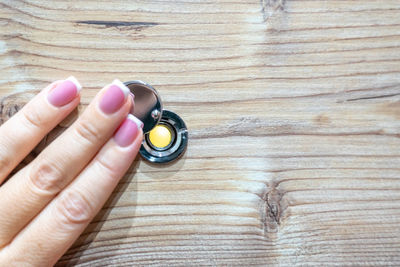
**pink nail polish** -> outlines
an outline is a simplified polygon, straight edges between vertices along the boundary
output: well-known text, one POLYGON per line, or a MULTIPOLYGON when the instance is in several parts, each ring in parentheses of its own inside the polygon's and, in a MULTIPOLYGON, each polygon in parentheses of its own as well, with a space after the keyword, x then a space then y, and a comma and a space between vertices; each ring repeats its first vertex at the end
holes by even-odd
POLYGON ((131 114, 129 114, 127 118, 124 121, 116 132, 114 136, 115 141, 119 146, 124 147, 129 146, 135 139, 138 134, 139 130, 139 128, 143 128, 143 124, 141 121, 131 114))
POLYGON ((109 114, 113 113, 120 109, 124 103, 126 98, 130 91, 129 90, 122 82, 118 80, 114 80, 112 84, 108 87, 107 91, 103 94, 102 99, 101 99, 99 104, 100 108, 104 113, 109 114))
POLYGON ((69 103, 75 98, 82 87, 76 79, 75 77, 71 76, 59 84, 52 90, 49 92, 48 96, 48 100, 53 106, 60 107, 65 105, 69 103))

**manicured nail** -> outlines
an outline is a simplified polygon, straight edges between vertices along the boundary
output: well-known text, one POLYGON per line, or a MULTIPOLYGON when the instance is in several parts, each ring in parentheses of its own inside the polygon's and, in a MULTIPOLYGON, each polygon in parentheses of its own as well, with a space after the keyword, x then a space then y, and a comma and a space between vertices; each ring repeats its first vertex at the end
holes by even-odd
POLYGON ((140 128, 143 128, 143 122, 131 114, 130 113, 127 117, 116 132, 114 136, 115 141, 119 146, 124 147, 129 146, 135 140, 140 128))
POLYGON ((75 77, 71 76, 59 84, 52 90, 49 92, 48 97, 48 101, 53 105, 57 107, 60 107, 65 105, 71 102, 77 95, 81 89, 82 87, 75 77))
POLYGON ((120 109, 124 103, 126 98, 130 91, 122 82, 117 79, 113 81, 113 82, 107 89, 107 91, 103 94, 102 99, 101 99, 99 104, 100 108, 104 113, 109 114, 113 113, 120 109))

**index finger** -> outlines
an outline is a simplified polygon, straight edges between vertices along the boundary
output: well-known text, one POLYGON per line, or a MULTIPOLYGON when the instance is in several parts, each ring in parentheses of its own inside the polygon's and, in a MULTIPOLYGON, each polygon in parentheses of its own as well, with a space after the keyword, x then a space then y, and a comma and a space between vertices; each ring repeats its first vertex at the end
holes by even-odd
POLYGON ((44 137, 49 132, 59 123, 78 105, 80 100, 79 93, 81 86, 77 80, 72 76, 67 79, 62 81, 58 81, 53 83, 44 89, 29 102, 17 113, 7 121, 0 127, 0 185, 8 175, 44 137))

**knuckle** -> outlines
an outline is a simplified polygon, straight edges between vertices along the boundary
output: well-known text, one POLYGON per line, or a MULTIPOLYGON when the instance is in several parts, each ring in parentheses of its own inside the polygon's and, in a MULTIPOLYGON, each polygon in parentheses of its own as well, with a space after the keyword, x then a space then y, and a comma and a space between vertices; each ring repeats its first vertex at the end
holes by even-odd
POLYGON ((96 143, 96 141, 100 139, 101 135, 99 131, 90 121, 82 119, 78 124, 76 128, 76 133, 82 138, 92 144, 96 143))
POLYGON ((86 197, 80 192, 76 191, 67 192, 61 196, 60 201, 58 205, 56 205, 56 211, 58 215, 61 220, 62 224, 71 225, 87 223, 91 220, 93 208, 91 207, 90 203, 86 197))
POLYGON ((44 192, 48 194, 54 194, 58 192, 62 189, 64 180, 64 175, 57 165, 53 163, 46 160, 42 160, 33 164, 29 172, 29 178, 32 183, 34 188, 39 189, 39 191, 44 192))
POLYGON ((10 167, 12 163, 12 162, 11 158, 7 156, 2 153, 0 153, 0 172, 2 172, 4 170, 8 170, 10 167))
POLYGON ((107 158, 102 157, 98 157, 96 163, 97 161, 97 163, 99 170, 100 173, 104 173, 108 175, 106 176, 113 177, 117 174, 118 174, 119 170, 116 166, 116 165, 111 163, 107 158))
POLYGON ((39 128, 43 127, 43 125, 47 124, 47 120, 45 119, 43 115, 41 115, 39 109, 31 108, 30 108, 27 106, 21 110, 23 119, 24 119, 29 126, 33 126, 34 127, 39 128))

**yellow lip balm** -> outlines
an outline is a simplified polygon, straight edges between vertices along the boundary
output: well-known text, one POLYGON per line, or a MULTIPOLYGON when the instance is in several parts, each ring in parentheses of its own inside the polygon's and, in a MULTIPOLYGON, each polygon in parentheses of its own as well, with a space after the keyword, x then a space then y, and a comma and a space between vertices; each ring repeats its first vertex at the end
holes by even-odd
POLYGON ((169 128, 161 124, 156 126, 149 132, 149 140, 153 146, 154 146, 160 149, 167 147, 172 141, 172 136, 171 132, 169 128))

